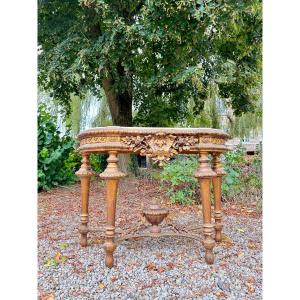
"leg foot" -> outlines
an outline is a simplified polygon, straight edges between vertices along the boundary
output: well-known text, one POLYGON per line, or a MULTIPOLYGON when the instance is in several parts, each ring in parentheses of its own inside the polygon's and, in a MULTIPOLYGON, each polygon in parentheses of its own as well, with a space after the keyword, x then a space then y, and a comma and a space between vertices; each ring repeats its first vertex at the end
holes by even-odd
POLYGON ((79 226, 80 238, 80 244, 82 247, 86 247, 87 245, 87 240, 88 228, 87 223, 83 223, 79 226))
POLYGON ((203 227, 204 239, 203 243, 205 248, 205 259, 208 264, 213 264, 214 262, 214 258, 213 249, 215 245, 215 242, 212 236, 213 236, 214 226, 211 224, 204 224, 203 227))
POLYGON ((104 245, 105 253, 105 264, 108 268, 112 268, 114 263, 113 253, 116 248, 116 244, 114 242, 114 235, 115 227, 111 226, 112 227, 108 226, 106 230, 106 239, 107 239, 104 245))

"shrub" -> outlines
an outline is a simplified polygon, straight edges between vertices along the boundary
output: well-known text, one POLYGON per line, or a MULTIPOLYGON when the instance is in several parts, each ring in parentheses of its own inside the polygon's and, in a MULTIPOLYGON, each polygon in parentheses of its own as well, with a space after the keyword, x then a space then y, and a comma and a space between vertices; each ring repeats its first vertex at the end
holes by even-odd
POLYGON ((53 187, 60 185, 64 185, 72 183, 77 179, 75 172, 79 167, 81 158, 74 148, 75 142, 73 138, 68 135, 68 131, 65 135, 60 136, 60 132, 56 126, 56 119, 47 112, 44 105, 40 104, 38 108, 38 190, 48 190, 53 187))
MULTIPOLYGON (((261 153, 253 157, 254 159, 246 157, 245 152, 241 145, 239 146, 233 151, 226 152, 222 157, 225 170, 227 174, 223 176, 222 185, 222 199, 230 201, 248 201, 246 200, 256 201, 257 205, 260 205, 262 197, 262 174, 261 161, 262 163, 261 153)), ((160 175, 160 179, 162 179, 163 187, 173 203, 179 203, 184 205, 191 204, 194 200, 199 198, 199 189, 197 179, 193 176, 198 164, 196 155, 178 155, 172 162, 165 166, 160 175)))
POLYGON ((223 178, 222 185, 222 193, 223 199, 231 201, 246 201, 250 200, 256 202, 259 207, 262 201, 262 158, 261 151, 258 151, 258 155, 246 157, 243 148, 240 146, 235 150, 224 154, 224 166, 227 173, 223 178))
POLYGON ((92 153, 90 156, 90 163, 91 167, 96 173, 100 173, 104 171, 107 165, 107 161, 108 155, 106 154, 100 154, 92 153))
POLYGON ((197 189, 197 180, 193 174, 197 166, 197 157, 192 155, 179 155, 167 165, 164 168, 160 175, 160 177, 165 185, 166 190, 168 195, 173 203, 179 203, 185 205, 191 204, 195 197, 197 189))
POLYGON ((230 151, 226 152, 223 156, 223 163, 226 174, 222 180, 222 193, 223 197, 228 198, 232 197, 238 193, 242 192, 241 177, 241 169, 245 162, 245 152, 242 146, 240 144, 234 151, 230 151))

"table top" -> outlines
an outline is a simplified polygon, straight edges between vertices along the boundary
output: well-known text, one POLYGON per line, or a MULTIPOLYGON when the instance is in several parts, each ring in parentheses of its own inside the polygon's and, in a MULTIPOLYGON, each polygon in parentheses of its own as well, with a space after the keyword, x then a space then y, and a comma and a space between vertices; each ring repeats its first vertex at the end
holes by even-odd
POLYGON ((209 128, 171 128, 149 127, 131 127, 109 126, 107 127, 97 127, 86 130, 80 133, 77 137, 79 144, 78 150, 82 153, 99 153, 111 151, 115 151, 119 153, 137 153, 141 155, 146 155, 162 161, 171 157, 179 153, 189 153, 193 154, 198 153, 201 149, 205 149, 209 152, 223 152, 229 150, 229 147, 224 143, 229 139, 229 135, 222 130, 209 128))
POLYGON ((206 128, 178 128, 156 127, 132 127, 110 126, 105 127, 97 127, 88 129, 79 133, 78 138, 80 141, 84 137, 110 133, 113 134, 122 134, 120 135, 127 134, 125 135, 132 134, 153 134, 158 133, 179 134, 186 134, 191 135, 199 134, 201 135, 206 134, 214 136, 219 136, 228 139, 229 135, 220 129, 206 128))

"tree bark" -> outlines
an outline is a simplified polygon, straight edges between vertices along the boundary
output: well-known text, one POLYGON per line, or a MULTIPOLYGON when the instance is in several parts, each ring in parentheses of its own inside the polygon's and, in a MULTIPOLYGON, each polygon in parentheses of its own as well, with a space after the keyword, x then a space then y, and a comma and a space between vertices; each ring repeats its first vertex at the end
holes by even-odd
POLYGON ((107 99, 112 118, 113 125, 120 126, 128 126, 128 127, 132 126, 132 97, 128 91, 124 91, 123 93, 117 94, 113 89, 113 80, 109 78, 103 79, 103 86, 107 99))
MULTIPOLYGON (((114 91, 113 86, 113 80, 110 78, 105 78, 102 83, 105 93, 112 118, 113 125, 120 126, 125 126, 129 127, 132 126, 132 96, 127 90, 122 93, 118 94, 114 91)), ((119 166, 122 171, 126 173, 129 173, 130 154, 121 154, 117 157, 119 157, 119 166)))

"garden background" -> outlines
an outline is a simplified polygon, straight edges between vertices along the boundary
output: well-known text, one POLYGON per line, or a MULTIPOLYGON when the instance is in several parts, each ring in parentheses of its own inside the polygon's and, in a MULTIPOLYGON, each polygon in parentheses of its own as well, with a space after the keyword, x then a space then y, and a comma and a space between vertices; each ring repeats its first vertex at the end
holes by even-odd
MULTIPOLYGON (((39 2, 38 13, 38 85, 38 171, 39 207, 39 294, 41 298, 83 299, 113 297, 122 299, 158 297, 164 299, 195 297, 209 299, 229 297, 259 299, 261 295, 261 238, 262 180, 262 14, 261 2, 257 0, 247 1, 111 1, 91 0, 63 2, 54 0, 39 2), (84 252, 85 259, 79 265, 71 229, 77 226, 71 222, 61 222, 58 218, 66 219, 76 211, 76 207, 67 200, 78 193, 78 179, 75 175, 81 159, 77 151, 76 134, 87 128, 107 125, 154 127, 203 127, 220 128, 230 134, 232 151, 222 157, 227 174, 222 183, 223 192, 222 199, 227 222, 240 234, 235 237, 225 231, 222 243, 231 250, 214 265, 215 270, 195 264, 196 254, 187 254, 188 264, 200 273, 201 277, 190 274, 183 279, 179 274, 181 266, 177 261, 167 261, 178 249, 169 253, 153 252, 162 261, 152 262, 151 245, 143 259, 132 260, 121 266, 121 258, 117 270, 108 274, 97 271, 97 264, 87 262, 99 258, 99 253, 92 258, 84 252), (231 275, 229 263, 232 255, 237 258, 236 264, 243 263, 243 278, 238 271, 231 275), (133 294, 132 286, 124 289, 124 267, 138 294, 133 294), (49 232, 55 221, 59 223, 65 234, 49 232), (136 281, 137 272, 141 272, 141 281, 136 281), (62 197, 68 210, 61 208, 62 197), (160 273, 158 282, 152 277, 160 273), (241 228, 241 221, 248 225, 241 228), (201 279, 201 286, 194 284, 201 279), (241 242, 244 237, 246 248, 241 242)), ((133 200, 147 206, 153 199, 170 208, 171 214, 180 223, 190 222, 195 211, 201 209, 199 190, 193 174, 197 166, 197 157, 193 155, 179 155, 163 168, 155 166, 151 160, 134 155, 120 155, 120 167, 130 176, 122 183, 119 204, 122 209, 116 223, 134 226, 137 217, 133 200), (175 216, 177 209, 184 211, 186 219, 175 216), (138 189, 144 190, 144 198, 134 195, 138 189)), ((107 156, 103 154, 91 154, 91 166, 98 173, 105 169, 107 156)), ((96 179, 91 188, 100 195, 104 194, 103 183, 96 179)), ((90 243, 95 251, 104 241, 91 235, 90 243)), ((97 223, 105 216, 101 201, 97 223)), ((158 241, 161 250, 169 247, 168 241, 158 241)), ((98 216, 99 209, 93 213, 98 216)))
MULTIPOLYGON (((159 287, 186 297, 188 290, 198 297, 222 298, 222 293, 232 298, 237 297, 236 291, 242 291, 249 299, 261 297, 261 271, 253 266, 261 263, 261 207, 254 201, 239 205, 241 191, 223 197, 225 221, 224 235, 230 238, 215 248, 216 254, 223 262, 217 260, 215 269, 205 268, 201 246, 177 241, 158 241, 152 244, 144 240, 131 245, 123 244, 118 250, 119 263, 113 273, 104 271, 101 243, 94 235, 89 238, 92 243, 87 252, 78 247, 79 200, 80 194, 79 186, 71 171, 76 169, 76 132, 91 126, 101 126, 94 123, 94 117, 99 115, 98 106, 107 104, 109 125, 116 123, 110 113, 109 99, 105 94, 103 77, 99 77, 100 91, 93 92, 90 79, 65 83, 65 79, 77 76, 76 62, 69 57, 62 57, 60 51, 49 45, 50 54, 46 61, 45 73, 37 70, 35 49, 38 44, 39 64, 42 52, 40 38, 37 43, 38 8, 36 3, 14 1, 3 5, 1 22, 3 46, 1 52, 2 112, 1 124, 2 132, 2 196, 3 212, 1 220, 4 245, 1 249, 3 280, 2 294, 8 299, 19 297, 36 298, 36 279, 39 286, 39 296, 60 298, 62 290, 76 298, 82 297, 80 289, 86 286, 87 292, 106 297, 115 295, 113 290, 120 287, 121 297, 131 289, 135 289, 142 281, 144 292, 154 292, 159 287), (66 181, 47 183, 38 190, 38 212, 36 208, 37 176, 43 177, 44 168, 38 175, 38 126, 36 119, 42 110, 46 120, 53 124, 51 131, 58 141, 43 153, 45 160, 62 163, 57 170, 66 181), (71 95, 63 98, 70 104, 76 96, 80 106, 93 101, 94 111, 80 108, 80 113, 88 115, 86 123, 78 130, 72 128, 71 116, 75 110, 67 108, 57 92, 61 88, 71 95), (46 75, 49 85, 48 89, 40 82, 36 87, 36 77, 46 75), (256 280, 244 278, 249 268, 257 272, 256 280), (38 233, 45 236, 36 242, 36 213, 38 213, 38 233), (62 152, 60 147, 63 137, 68 145, 62 152), (39 266, 37 266, 35 249, 38 241, 39 266), (230 270, 224 256, 229 254, 230 270), (58 66, 66 66, 66 74, 58 66), (39 100, 36 108, 36 90, 39 100), (43 101, 45 109, 39 106, 43 101), (127 274, 118 278, 118 274, 127 274)), ((300 50, 295 36, 299 21, 296 4, 288 0, 283 4, 264 0, 264 130, 264 299, 293 299, 297 293, 297 273, 299 263, 295 256, 298 205, 296 187, 299 162, 296 155, 298 116, 297 95, 299 62, 296 58, 300 50)), ((116 70, 114 62, 128 52, 134 58, 121 77, 132 73, 132 94, 124 92, 130 84, 126 79, 121 81, 126 86, 116 87, 122 95, 113 95, 110 99, 132 99, 132 125, 137 126, 205 126, 207 111, 217 111, 220 118, 219 126, 240 139, 246 149, 257 134, 235 134, 230 120, 241 118, 254 111, 244 102, 234 100, 234 87, 244 92, 243 86, 223 84, 217 79, 217 94, 215 104, 209 106, 211 96, 204 96, 204 107, 189 100, 195 95, 202 99, 194 80, 190 76, 196 68, 189 69, 186 73, 190 86, 184 81, 184 97, 176 94, 181 88, 176 79, 178 59, 177 52, 166 55, 172 46, 179 44, 175 34, 155 33, 160 38, 165 35, 167 40, 162 43, 152 42, 164 55, 150 58, 151 41, 147 41, 148 27, 145 35, 136 34, 126 37, 117 25, 110 26, 108 20, 106 28, 119 28, 114 37, 137 38, 138 43, 144 42, 142 52, 132 53, 133 40, 126 43, 120 56, 116 53, 115 42, 111 41, 104 56, 96 57, 96 64, 105 57, 113 60, 98 70, 100 75, 110 65, 116 70), (162 125, 148 122, 159 114, 164 112, 162 125), (187 125, 193 123, 205 111, 205 118, 201 118, 201 125, 187 125), (241 104, 244 112, 237 112, 236 107, 241 104), (199 113, 193 111, 197 104, 200 108, 199 113), (166 90, 161 94, 159 84, 166 90), (227 96, 223 88, 231 90, 227 96), (160 48, 167 41, 168 47, 160 48), (156 59, 158 68, 153 68, 156 59)), ((160 176, 164 170, 148 166, 146 170, 134 167, 120 191, 120 222, 133 203, 145 193, 145 200, 159 197, 164 205, 173 211, 178 221, 200 221, 201 204, 195 195, 190 204, 172 203, 171 195, 192 184, 186 180, 182 187, 170 183, 162 184, 160 176)), ((86 0, 80 9, 75 10, 80 23, 67 33, 65 52, 71 54, 69 42, 77 43, 72 34, 80 31, 87 45, 79 39, 78 48, 89 48, 91 35, 87 34, 85 16, 91 20, 101 12, 86 0), (95 14, 81 14, 84 4, 89 12, 96 10, 95 14)), ((233 163, 235 171, 243 176, 238 176, 240 188, 259 177, 259 164, 251 160, 260 160, 259 146, 255 155, 246 155, 237 147, 234 155, 250 161, 241 164, 233 163)), ((211 78, 211 71, 221 71, 217 66, 227 66, 217 59, 217 33, 208 30, 204 33, 214 35, 197 48, 207 60, 206 48, 213 53, 206 76, 197 75, 208 92, 204 79, 211 78)), ((93 222, 103 221, 104 215, 104 190, 99 181, 93 181, 91 196, 92 209, 95 213, 93 222)), ((52 42, 62 42, 61 35, 76 18, 65 18, 62 28, 56 27, 55 21, 47 27, 48 33, 55 28, 52 42)), ((183 57, 182 66, 197 66, 193 51, 183 57)), ((148 23, 164 21, 166 16, 172 18, 174 14, 157 15, 155 9, 148 23)), ((193 157, 183 157, 173 162, 175 170, 181 163, 193 164, 193 157)), ((87 68, 95 68, 86 58, 94 53, 92 48, 81 56, 87 68)), ((175 31, 179 30, 188 39, 189 35, 177 21, 175 31)), ((260 108, 261 94, 254 100, 256 113, 260 108)), ((228 41, 229 49, 238 41, 241 34, 228 41)), ((232 34, 228 28, 219 37, 226 39, 232 34)), ((52 13, 66 15, 63 5, 52 13)), ((189 44, 185 39, 181 51, 189 50, 189 44)), ((105 82, 114 86, 117 77, 113 74, 113 81, 105 82)), ((137 30, 149 26, 142 22, 137 30)), ((210 21, 220 23, 212 14, 210 21)), ((258 195, 259 187, 249 194, 258 195)), ((137 213, 136 207, 132 206, 133 215, 137 213)), ((197 43, 198 36, 189 40, 197 43)), ((223 26, 230 26, 231 22, 224 22, 223 26)), ((145 164, 139 157, 137 164, 145 164)), ((232 158, 223 157, 224 163, 232 158)), ((255 119, 263 116, 254 113, 255 119)), ((83 124, 83 114, 78 122, 83 124)), ((38 3, 49 4, 50 0, 38 3)), ((197 2, 200 12, 203 7, 197 2)), ((252 87, 250 75, 248 83, 252 87)))

